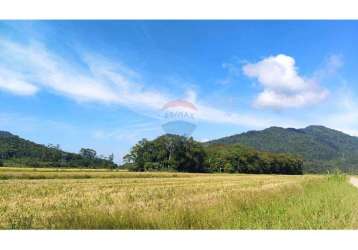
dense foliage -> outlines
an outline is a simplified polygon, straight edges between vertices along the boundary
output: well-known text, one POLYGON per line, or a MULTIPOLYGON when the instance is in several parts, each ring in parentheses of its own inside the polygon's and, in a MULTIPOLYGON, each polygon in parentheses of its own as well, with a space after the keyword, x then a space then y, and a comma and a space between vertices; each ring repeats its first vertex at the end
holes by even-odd
POLYGON ((130 153, 124 157, 125 165, 132 170, 139 171, 154 171, 169 170, 191 172, 217 172, 240 173, 259 173, 302 174, 302 159, 285 154, 276 154, 264 152, 260 152, 240 145, 214 145, 206 147, 190 138, 173 135, 164 135, 152 141, 143 139, 131 149, 130 153))
POLYGON ((271 174, 302 174, 303 162, 300 158, 285 154, 262 152, 248 148, 238 144, 232 145, 212 145, 207 147, 207 165, 211 171, 215 172, 246 173, 253 173, 258 174, 262 173, 271 174))
POLYGON ((252 131, 215 140, 206 143, 207 145, 222 144, 228 145, 237 143, 251 147, 258 150, 279 153, 288 153, 297 155, 304 158, 305 172, 311 172, 315 173, 324 172, 338 168, 347 172, 358 172, 358 137, 350 136, 339 131, 334 130, 321 126, 310 126, 303 129, 272 127, 261 131, 252 131))
POLYGON ((46 146, 34 143, 23 139, 8 132, 0 131, 0 167, 2 163, 9 166, 18 166, 23 165, 37 167, 76 167, 109 168, 113 168, 117 166, 113 162, 113 156, 106 158, 97 157, 95 151, 91 149, 81 149, 80 154, 66 152, 60 149, 59 145, 50 145, 46 146))
POLYGON ((163 135, 152 141, 144 139, 138 142, 124 158, 125 161, 131 170, 139 171, 164 170, 169 171, 192 172, 205 172, 207 171, 204 165, 205 155, 205 151, 201 144, 195 141, 191 138, 188 138, 176 135, 163 135))

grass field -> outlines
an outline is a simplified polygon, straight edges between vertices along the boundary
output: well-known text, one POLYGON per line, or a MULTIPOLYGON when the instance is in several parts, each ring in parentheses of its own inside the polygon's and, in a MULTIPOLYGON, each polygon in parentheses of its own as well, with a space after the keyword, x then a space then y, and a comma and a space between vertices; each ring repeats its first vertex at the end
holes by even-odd
POLYGON ((358 190, 347 182, 344 176, 291 176, 267 175, 156 173, 138 173, 97 170, 82 170, 74 169, 66 170, 19 168, 0 168, 0 228, 7 229, 183 229, 327 229, 358 228, 358 190))

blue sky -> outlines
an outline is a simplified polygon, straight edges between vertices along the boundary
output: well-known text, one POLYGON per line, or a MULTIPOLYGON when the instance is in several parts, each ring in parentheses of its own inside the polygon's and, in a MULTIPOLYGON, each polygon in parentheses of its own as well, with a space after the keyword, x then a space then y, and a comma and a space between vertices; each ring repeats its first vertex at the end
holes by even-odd
POLYGON ((195 139, 203 141, 255 129, 262 129, 270 126, 303 127, 314 124, 324 125, 354 135, 358 135, 357 73, 358 69, 358 22, 350 21, 17 21, 2 21, 0 27, 0 130, 6 130, 42 144, 60 144, 63 149, 76 152, 82 147, 90 147, 96 149, 98 153, 107 155, 113 152, 118 162, 135 142, 144 137, 151 139, 164 133, 162 129, 161 109, 165 103, 179 99, 188 101, 196 105, 195 121, 197 128, 193 134, 195 139))

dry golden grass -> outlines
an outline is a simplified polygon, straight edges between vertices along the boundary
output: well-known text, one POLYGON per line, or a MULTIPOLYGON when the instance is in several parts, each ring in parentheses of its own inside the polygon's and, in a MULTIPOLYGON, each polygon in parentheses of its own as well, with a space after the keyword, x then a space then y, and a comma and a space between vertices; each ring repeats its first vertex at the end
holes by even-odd
POLYGON ((4 167, 0 167, 0 180, 17 179, 78 179, 101 178, 150 178, 154 177, 159 178, 169 178, 181 176, 190 177, 194 176, 198 176, 199 174, 180 173, 172 172, 159 172, 155 173, 134 172, 130 172, 123 170, 117 170, 95 169, 76 169, 42 168, 22 168, 4 167))
POLYGON ((355 228, 358 224, 358 218, 352 207, 358 204, 358 191, 345 182, 329 181, 327 177, 319 176, 242 175, 236 174, 136 173, 126 172, 83 170, 57 170, 47 169, 38 170, 1 168, 0 174, 0 228, 71 229, 174 229, 247 228, 355 228), (339 213, 334 209, 341 209, 339 213))

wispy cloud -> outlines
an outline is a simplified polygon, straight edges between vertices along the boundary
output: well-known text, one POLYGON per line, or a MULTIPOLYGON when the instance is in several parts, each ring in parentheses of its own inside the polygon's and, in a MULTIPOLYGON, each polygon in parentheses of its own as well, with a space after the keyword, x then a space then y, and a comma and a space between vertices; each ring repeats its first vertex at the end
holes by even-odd
POLYGON ((223 69, 227 71, 227 74, 225 78, 218 80, 218 83, 221 84, 225 85, 230 83, 234 82, 235 79, 240 75, 241 71, 240 67, 233 63, 223 63, 222 66, 223 69))
POLYGON ((120 128, 114 129, 97 129, 92 132, 92 138, 102 140, 111 139, 115 138, 114 139, 122 141, 128 141, 135 142, 142 138, 144 133, 156 131, 156 132, 161 131, 160 123, 158 122, 145 122, 141 123, 138 123, 132 124, 129 126, 125 126, 120 128))
POLYGON ((358 136, 358 106, 357 97, 347 84, 343 82, 343 87, 340 87, 335 93, 335 99, 329 108, 331 110, 322 116, 325 117, 316 123, 320 122, 320 124, 333 128, 337 129, 352 135, 358 136))
POLYGON ((31 83, 24 80, 22 76, 18 74, 3 68, 4 69, 0 69, 0 89, 18 95, 26 96, 29 95, 33 95, 38 91, 38 87, 35 85, 31 83))
POLYGON ((21 44, 4 40, 0 40, 0 52, 3 58, 0 63, 0 68, 1 72, 6 72, 5 77, 8 75, 11 81, 4 82, 0 87, 8 89, 17 94, 25 94, 32 95, 41 90, 46 89, 73 99, 80 102, 98 102, 108 104, 119 104, 129 106, 141 106, 144 108, 160 108, 168 99, 163 95, 155 91, 149 91, 145 89, 143 85, 131 81, 131 78, 135 73, 118 63, 114 63, 99 56, 89 55, 82 56, 82 62, 86 67, 81 67, 50 51, 42 44, 37 42, 33 42, 28 44, 21 44))
POLYGON ((317 70, 314 72, 312 78, 316 81, 321 81, 327 78, 328 77, 333 75, 337 73, 339 69, 343 67, 344 63, 343 58, 343 56, 339 54, 333 54, 329 56, 328 56, 326 60, 324 60, 324 62, 322 66, 317 70))

